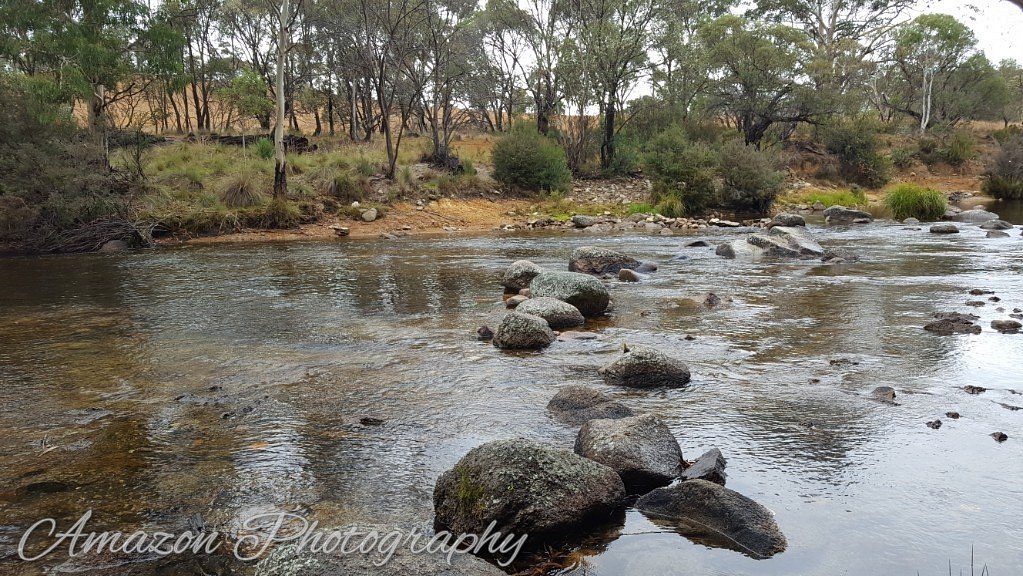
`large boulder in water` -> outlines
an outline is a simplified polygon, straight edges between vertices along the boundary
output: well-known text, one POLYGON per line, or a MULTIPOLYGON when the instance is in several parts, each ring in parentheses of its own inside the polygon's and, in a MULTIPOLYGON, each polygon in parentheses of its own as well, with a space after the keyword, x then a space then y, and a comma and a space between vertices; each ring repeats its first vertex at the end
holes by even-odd
POLYGON ((1014 227, 1012 223, 999 219, 989 220, 981 224, 979 228, 986 230, 991 230, 995 231, 1008 230, 1014 227))
POLYGON ((452 532, 482 534, 491 522, 497 523, 493 530, 506 534, 528 534, 531 538, 557 535, 610 517, 625 496, 624 484, 618 474, 608 467, 565 450, 556 449, 532 440, 517 439, 490 442, 471 450, 450 470, 442 474, 436 483, 433 499, 437 523, 452 532))
POLYGON ((593 389, 579 385, 570 385, 560 389, 547 405, 548 410, 556 420, 569 425, 579 425, 593 419, 615 419, 633 416, 633 411, 626 406, 593 389))
POLYGON ((640 498, 634 506, 643 513, 653 519, 672 522, 687 536, 698 537, 702 543, 715 545, 736 550, 755 558, 766 558, 785 550, 787 543, 769 510, 752 500, 734 491, 715 483, 704 480, 689 480, 672 486, 656 489, 640 498))
POLYGON ((606 288, 597 278, 587 274, 571 272, 542 272, 533 279, 530 287, 532 296, 537 298, 544 297, 551 297, 568 303, 574 306, 586 317, 598 316, 605 311, 610 301, 610 297, 606 288))
POLYGON ((653 487, 666 485, 679 476, 685 465, 680 447, 670 429, 660 420, 651 414, 617 419, 593 419, 582 425, 575 442, 575 453, 610 467, 620 475, 627 489, 634 493, 641 493, 653 487))
POLYGON ((827 224, 852 224, 859 220, 864 220, 873 221, 873 216, 869 213, 861 210, 851 209, 838 205, 825 209, 824 214, 827 224))
POLYGON ((635 269, 642 265, 640 261, 610 249, 590 246, 575 249, 570 258, 569 271, 597 275, 608 273, 616 274, 622 269, 635 269))
MULTIPOLYGON (((468 553, 453 553, 449 560, 447 551, 414 552, 404 539, 393 549, 393 555, 383 536, 399 530, 404 534, 408 534, 408 529, 396 526, 376 526, 358 525, 330 528, 331 532, 343 533, 350 529, 356 534, 365 534, 372 529, 382 536, 379 544, 367 553, 342 553, 340 547, 332 552, 310 553, 309 548, 300 549, 296 544, 276 546, 255 566, 255 576, 407 576, 413 574, 419 576, 507 576, 505 572, 495 566, 468 553)), ((355 546, 363 540, 356 535, 348 546, 355 546)), ((454 537, 446 543, 454 544, 454 537)))
POLYGON ((716 251, 717 254, 726 258, 735 258, 756 259, 765 257, 774 258, 789 258, 820 257, 824 255, 824 249, 804 227, 795 227, 773 226, 766 235, 762 233, 748 235, 743 238, 719 245, 716 251))
POLYGON ((666 387, 681 387, 687 384, 691 378, 690 370, 684 362, 668 356, 661 352, 650 348, 643 347, 632 349, 616 360, 600 368, 598 372, 607 383, 635 388, 666 387))
POLYGON ((798 214, 786 213, 779 213, 771 220, 771 226, 777 226, 790 227, 801 226, 805 227, 806 223, 804 217, 798 214))
POLYGON ((543 272, 543 268, 528 260, 519 260, 511 264, 504 272, 501 283, 508 292, 516 293, 525 288, 529 287, 531 282, 535 276, 543 272))
POLYGON ((551 344, 557 338, 543 318, 515 311, 506 315, 498 326, 493 336, 493 344, 499 348, 508 349, 533 350, 543 348, 551 344))
POLYGON ((967 223, 980 224, 993 220, 997 220, 999 218, 997 214, 981 209, 973 209, 960 212, 952 217, 954 221, 967 223))
POLYGON ((551 328, 558 329, 579 326, 585 324, 585 319, 581 312, 574 306, 566 302, 551 297, 539 297, 529 299, 519 304, 516 310, 521 313, 529 314, 543 318, 551 328))

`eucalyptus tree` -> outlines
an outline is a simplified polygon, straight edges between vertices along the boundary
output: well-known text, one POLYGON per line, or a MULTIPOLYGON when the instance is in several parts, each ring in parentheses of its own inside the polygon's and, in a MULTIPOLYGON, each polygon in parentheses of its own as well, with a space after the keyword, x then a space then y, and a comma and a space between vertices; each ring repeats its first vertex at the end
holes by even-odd
POLYGON ((961 118, 960 114, 951 112, 957 102, 963 95, 949 92, 958 85, 960 89, 966 65, 983 70, 982 63, 975 59, 977 42, 976 37, 970 29, 950 15, 940 14, 923 14, 894 32, 894 44, 890 58, 893 73, 890 84, 882 91, 881 98, 886 106, 917 121, 922 136, 936 119, 953 122, 961 118))
POLYGON ((745 142, 759 147, 770 129, 778 124, 786 127, 783 138, 800 122, 819 122, 828 111, 810 83, 803 65, 809 48, 802 32, 781 24, 757 24, 735 15, 725 15, 702 27, 699 32, 700 41, 706 46, 713 83, 709 91, 709 105, 730 119, 743 134, 745 142))
POLYGON ((857 96, 859 88, 869 75, 873 56, 892 40, 891 31, 905 18, 905 14, 916 4, 918 0, 756 0, 751 13, 754 17, 766 17, 801 31, 809 42, 809 59, 804 68, 818 90, 829 96, 857 96))
POLYGON ((626 99, 640 78, 648 69, 648 53, 651 47, 652 28, 659 11, 659 0, 579 0, 574 17, 577 23, 575 28, 578 45, 585 52, 595 83, 602 120, 600 155, 601 168, 609 168, 614 160, 616 151, 615 144, 619 111, 625 108, 626 99))
POLYGON ((563 67, 562 60, 573 32, 571 16, 578 7, 575 0, 521 0, 516 8, 503 11, 507 25, 515 27, 522 36, 529 50, 529 62, 521 61, 526 87, 532 99, 537 128, 541 134, 547 135, 550 129, 552 116, 558 111, 564 97, 562 82, 563 67))
POLYGON ((685 120, 693 110, 698 98, 705 93, 711 82, 707 49, 698 36, 699 28, 710 21, 727 13, 730 3, 726 0, 706 2, 695 0, 667 0, 654 22, 652 54, 653 66, 650 79, 654 95, 666 104, 673 115, 677 113, 679 118, 685 120))
POLYGON ((287 63, 288 55, 292 42, 293 27, 300 11, 301 0, 295 0, 294 7, 291 0, 280 0, 280 4, 271 4, 271 10, 278 25, 274 97, 276 101, 276 112, 274 136, 275 150, 275 161, 273 191, 274 200, 281 200, 287 196, 287 159, 284 138, 286 115, 286 106, 285 85, 288 68, 287 63))
POLYGON ((1023 68, 1016 60, 1004 60, 999 64, 998 71, 1005 83, 1007 93, 1005 106, 1002 111, 1002 119, 1006 127, 1012 122, 1023 123, 1023 68))
POLYGON ((482 36, 482 49, 470 96, 476 107, 484 113, 486 123, 498 131, 509 129, 514 121, 515 112, 521 104, 519 98, 523 90, 522 71, 527 45, 523 32, 526 20, 525 13, 511 0, 488 0, 483 11, 474 18, 482 36))

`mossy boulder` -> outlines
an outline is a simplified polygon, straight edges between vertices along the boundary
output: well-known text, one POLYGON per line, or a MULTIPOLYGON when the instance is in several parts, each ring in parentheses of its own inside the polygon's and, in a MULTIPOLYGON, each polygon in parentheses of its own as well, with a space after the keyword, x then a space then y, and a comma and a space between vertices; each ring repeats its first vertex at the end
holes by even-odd
POLYGON ((434 506, 437 524, 456 533, 482 533, 492 521, 496 523, 495 530, 505 534, 529 534, 533 545, 543 540, 611 518, 625 496, 624 484, 618 474, 610 468, 567 451, 558 449, 528 439, 516 439, 490 442, 473 449, 452 468, 438 478, 434 492, 434 506))
POLYGON ((640 261, 613 250, 600 247, 586 246, 575 249, 570 258, 569 271, 597 275, 608 273, 616 274, 622 269, 634 269, 642 265, 640 261))
POLYGON ((687 384, 691 378, 691 373, 687 365, 682 361, 650 348, 643 347, 630 350, 616 360, 602 367, 598 371, 607 383, 617 385, 635 388, 668 387, 681 387, 687 384))
POLYGON ((615 419, 633 416, 633 410, 596 390, 580 385, 569 385, 559 390, 547 405, 548 410, 556 420, 569 425, 579 425, 593 419, 615 419))
POLYGON ((633 493, 642 493, 651 488, 668 484, 680 475, 685 466, 681 449, 670 429, 658 418, 650 414, 617 419, 593 419, 582 425, 575 442, 575 453, 610 467, 620 475, 627 489, 633 493))
POLYGON ((543 348, 551 344, 557 338, 543 318, 516 311, 507 314, 501 321, 493 335, 493 344, 502 349, 534 350, 543 348))
POLYGON ((501 284, 508 292, 517 293, 521 290, 529 287, 531 282, 536 275, 543 272, 543 268, 532 262, 527 260, 519 260, 511 264, 505 271, 502 277, 501 284))
POLYGON ((604 313, 610 301, 610 297, 607 289, 601 281, 591 275, 573 272, 559 272, 547 271, 539 274, 533 279, 530 287, 532 296, 536 298, 549 297, 569 303, 580 311, 586 317, 598 316, 604 313))
POLYGON ((553 330, 578 326, 585 324, 585 319, 581 312, 574 306, 566 302, 550 297, 530 298, 517 306, 517 312, 529 314, 543 318, 553 330))

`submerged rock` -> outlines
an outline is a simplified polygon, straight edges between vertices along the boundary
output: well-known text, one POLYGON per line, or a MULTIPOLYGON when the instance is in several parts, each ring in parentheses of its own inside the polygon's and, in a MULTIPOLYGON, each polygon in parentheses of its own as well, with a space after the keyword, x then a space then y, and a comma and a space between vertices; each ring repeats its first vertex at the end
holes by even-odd
POLYGON ((598 316, 605 311, 610 301, 609 295, 605 286, 596 278, 587 274, 571 272, 543 272, 535 277, 531 284, 531 290, 534 298, 549 297, 566 302, 574 306, 586 317, 598 316))
POLYGON ((970 314, 963 314, 956 312, 949 313, 937 313, 933 316, 938 319, 924 326, 924 329, 939 335, 968 334, 978 334, 982 331, 981 327, 973 323, 980 317, 970 314))
POLYGON ((942 425, 942 421, 939 419, 935 419, 937 420, 927 422, 926 425, 931 428, 937 430, 935 429, 939 429, 942 425))
POLYGON ((996 219, 994 220, 989 220, 981 224, 979 228, 986 230, 991 230, 995 231, 1008 230, 1014 228, 1013 224, 1003 220, 996 219))
POLYGON ((517 439, 489 442, 471 450, 450 470, 442 474, 437 481, 433 495, 436 523, 456 533, 482 533, 491 522, 496 522, 495 530, 505 534, 512 533, 540 539, 584 526, 595 520, 607 519, 625 497, 624 485, 618 474, 608 467, 565 450, 556 449, 532 440, 517 439))
POLYGON ((570 258, 569 271, 588 274, 599 275, 606 273, 616 274, 623 269, 635 269, 641 265, 640 261, 610 249, 591 246, 576 248, 570 258))
POLYGON ((491 328, 487 325, 483 325, 478 328, 476 332, 478 339, 485 341, 493 339, 494 334, 491 328))
POLYGON ((687 384, 691 378, 691 373, 687 365, 683 362, 651 348, 644 347, 632 349, 616 360, 602 367, 598 371, 607 383, 636 388, 663 387, 681 387, 687 384))
POLYGON ((518 306, 516 310, 521 313, 529 314, 543 318, 552 329, 559 329, 579 326, 585 324, 585 319, 580 311, 574 306, 566 302, 550 297, 539 297, 527 300, 518 306))
POLYGON ((493 337, 493 345, 503 349, 539 349, 548 346, 557 338, 543 318, 518 312, 509 312, 498 326, 493 337))
POLYGON ((702 455, 681 473, 681 478, 685 480, 704 480, 725 486, 727 476, 725 472, 726 461, 721 452, 717 448, 713 448, 702 455))
POLYGON ((1017 334, 1023 326, 1021 323, 1015 320, 993 320, 991 323, 991 327, 1001 333, 1006 334, 1017 334))
POLYGON ((543 272, 543 268, 528 260, 519 260, 511 264, 506 270, 503 275, 501 283, 505 288, 513 293, 516 293, 525 288, 529 288, 531 282, 535 276, 543 272))
POLYGON ((593 419, 582 425, 575 442, 575 453, 605 465, 616 471, 621 477, 627 490, 634 492, 647 490, 654 487, 666 485, 679 476, 685 465, 679 444, 667 426, 652 414, 615 419, 593 419))
POLYGON ((1005 442, 1008 438, 1008 437, 1005 433, 1001 432, 995 432, 990 435, 990 436, 1000 443, 1005 442))
POLYGON ((987 238, 1007 238, 1011 236, 1007 233, 1002 231, 993 230, 987 232, 986 235, 987 238))
POLYGON ((126 241, 118 239, 110 240, 104 243, 98 250, 101 253, 120 253, 130 251, 130 246, 126 241))
POLYGON ((625 282, 637 282, 641 281, 641 276, 634 271, 629 269, 621 269, 618 274, 618 280, 625 282))
POLYGON ((932 225, 929 229, 929 231, 934 234, 956 234, 960 232, 959 228, 955 224, 949 223, 939 223, 932 225))
POLYGON ((752 500, 734 491, 715 483, 703 480, 689 480, 672 486, 656 489, 642 497, 636 503, 636 508, 649 517, 660 520, 673 521, 684 534, 699 537, 701 543, 732 549, 756 558, 766 558, 785 550, 787 543, 769 510, 752 500))
POLYGON ((827 224, 848 224, 855 223, 857 220, 869 222, 873 220, 872 214, 861 210, 851 209, 839 205, 835 205, 823 211, 827 224))
POLYGON ((633 410, 594 389, 579 385, 570 385, 560 389, 547 406, 553 417, 560 422, 571 425, 580 425, 592 419, 615 419, 633 416, 633 410))
POLYGON ((892 387, 884 386, 875 388, 870 395, 875 399, 887 402, 893 402, 896 397, 896 391, 892 387))

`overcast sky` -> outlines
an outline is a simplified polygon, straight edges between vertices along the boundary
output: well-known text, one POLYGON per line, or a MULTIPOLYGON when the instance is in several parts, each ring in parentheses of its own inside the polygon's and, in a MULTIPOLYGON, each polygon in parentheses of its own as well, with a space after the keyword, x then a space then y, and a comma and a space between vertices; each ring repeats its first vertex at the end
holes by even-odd
POLYGON ((968 2, 945 0, 928 0, 919 3, 918 13, 943 13, 952 15, 972 28, 978 39, 980 47, 995 65, 1001 60, 1011 58, 1023 63, 1023 10, 1006 0, 975 0, 968 2))

